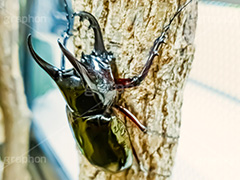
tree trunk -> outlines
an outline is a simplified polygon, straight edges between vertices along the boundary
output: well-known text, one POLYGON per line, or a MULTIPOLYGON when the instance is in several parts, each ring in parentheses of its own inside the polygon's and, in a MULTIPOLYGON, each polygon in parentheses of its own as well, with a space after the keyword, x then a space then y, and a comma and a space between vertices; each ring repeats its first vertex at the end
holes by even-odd
MULTIPOLYGON (((129 170, 116 174, 110 174, 100 170, 91 165, 81 154, 80 157, 80 179, 110 179, 114 180, 119 179, 134 179, 143 180, 147 179, 151 180, 168 179, 171 175, 177 148, 181 122, 181 109, 183 101, 183 90, 191 68, 195 49, 194 46, 194 41, 197 17, 197 1, 193 1, 176 17, 171 26, 165 43, 160 49, 158 57, 154 59, 152 66, 147 76, 139 87, 127 89, 121 96, 119 103, 130 110, 145 125, 150 129, 146 135, 133 125, 129 120, 125 118, 133 146, 140 161, 141 169, 136 162, 129 170)), ((119 77, 125 78, 137 75, 142 69, 146 61, 146 58, 155 39, 160 35, 163 28, 169 21, 179 7, 185 4, 186 0, 174 0, 166 2, 162 0, 142 0, 138 1, 114 0, 75 0, 73 6, 75 11, 83 10, 92 13, 98 20, 103 33, 104 40, 107 50, 112 51, 116 58, 116 63, 119 77)), ((75 35, 74 43, 76 48, 76 54, 79 58, 82 51, 91 52, 93 43, 92 34, 88 36, 86 25, 81 24, 77 20, 74 27, 79 30, 75 35)))
POLYGON ((4 137, 5 139, 4 132, 4 127, 3 116, 1 106, 0 107, 0 157, 1 155, 1 146, 4 142, 4 137))
POLYGON ((29 136, 30 116, 30 112, 27 106, 26 100, 23 87, 23 83, 20 72, 19 68, 18 51, 18 20, 19 4, 18 0, 1 0, 0 17, 0 105, 2 109, 3 114, 5 135, 4 154, 4 165, 3 180, 10 180, 21 179, 25 180, 30 179, 27 169, 28 148, 29 136))

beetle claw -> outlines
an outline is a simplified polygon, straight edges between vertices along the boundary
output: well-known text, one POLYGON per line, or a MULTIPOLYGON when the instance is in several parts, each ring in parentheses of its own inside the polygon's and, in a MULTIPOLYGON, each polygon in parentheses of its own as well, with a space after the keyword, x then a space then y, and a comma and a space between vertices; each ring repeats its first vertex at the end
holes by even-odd
POLYGON ((88 29, 92 28, 94 32, 95 38, 94 49, 96 54, 101 54, 105 52, 106 51, 105 48, 100 27, 97 20, 96 19, 93 15, 87 12, 83 11, 78 11, 80 12, 76 12, 72 15, 75 17, 75 16, 79 16, 80 17, 80 21, 84 21, 82 20, 87 19, 89 21, 90 25, 88 28, 88 29))
POLYGON ((32 44, 31 38, 31 34, 29 34, 27 39, 28 41, 28 46, 31 54, 35 61, 50 75, 54 80, 59 77, 59 73, 57 72, 61 71, 56 67, 48 63, 39 56, 34 50, 32 44))

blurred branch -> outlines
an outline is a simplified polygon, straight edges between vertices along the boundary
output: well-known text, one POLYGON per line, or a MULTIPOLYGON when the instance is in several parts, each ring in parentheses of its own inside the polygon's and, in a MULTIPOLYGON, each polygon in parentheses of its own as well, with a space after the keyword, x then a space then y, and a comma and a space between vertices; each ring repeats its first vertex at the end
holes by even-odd
POLYGON ((18 28, 19 0, 2 0, 0 7, 0 105, 2 109, 3 115, 5 136, 4 151, 4 167, 3 180, 11 180, 22 179, 27 180, 31 178, 27 170, 28 147, 29 137, 30 116, 30 112, 27 106, 26 99, 24 92, 23 83, 21 75, 19 68, 18 47, 18 28))

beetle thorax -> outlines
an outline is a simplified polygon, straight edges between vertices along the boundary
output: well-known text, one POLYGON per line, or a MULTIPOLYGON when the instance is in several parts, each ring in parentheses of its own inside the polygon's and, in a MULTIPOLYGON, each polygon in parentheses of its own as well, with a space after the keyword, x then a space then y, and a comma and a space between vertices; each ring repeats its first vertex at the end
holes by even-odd
POLYGON ((114 102, 117 95, 117 92, 115 88, 114 89, 115 83, 113 75, 108 57, 104 54, 100 55, 90 54, 92 55, 83 55, 81 61, 81 62, 84 66, 86 70, 86 74, 82 75, 87 84, 93 92, 98 94, 100 98, 104 105, 110 105, 114 102))

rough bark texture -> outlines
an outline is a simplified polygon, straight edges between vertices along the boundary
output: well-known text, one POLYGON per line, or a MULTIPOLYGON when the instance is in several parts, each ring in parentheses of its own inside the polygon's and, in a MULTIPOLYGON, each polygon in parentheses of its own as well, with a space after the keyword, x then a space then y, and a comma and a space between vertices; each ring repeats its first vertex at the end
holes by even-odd
MULTIPOLYGON (((181 116, 181 108, 183 100, 183 89, 191 68, 195 49, 194 46, 194 41, 197 17, 197 1, 193 1, 174 21, 170 29, 166 43, 161 48, 159 57, 155 58, 152 66, 146 78, 139 87, 128 89, 121 95, 120 103, 137 116, 140 121, 150 129, 150 132, 146 134, 143 133, 128 121, 126 121, 133 145, 136 150, 142 167, 140 169, 136 162, 133 164, 132 168, 127 171, 116 174, 111 174, 101 171, 90 165, 84 157, 80 155, 80 180, 89 179, 147 179, 152 180, 167 179, 170 177, 178 144, 178 140, 174 138, 161 136, 162 132, 168 136, 177 137, 180 135, 181 116)), ((93 14, 98 20, 102 29, 105 44, 107 49, 114 52, 119 77, 127 78, 138 74, 144 65, 149 51, 154 41, 161 33, 163 26, 167 24, 179 6, 183 5, 187 1, 183 0, 173 0, 169 1, 161 0, 139 0, 135 1, 123 0, 73 0, 73 6, 75 11, 84 10, 93 14)), ((79 58, 82 51, 89 53, 92 49, 93 39, 93 33, 87 32, 87 24, 76 21, 74 26, 78 31, 75 35, 74 43, 76 48, 76 54, 79 58)))
POLYGON ((3 116, 1 106, 0 109, 0 146, 4 141, 4 136, 5 138, 4 133, 4 127, 3 116))
POLYGON ((18 0, 1 0, 0 19, 0 105, 2 109, 3 115, 5 135, 4 154, 4 165, 3 180, 8 180, 21 179, 25 180, 30 179, 30 177, 27 171, 27 163, 26 159, 28 155, 28 149, 30 117, 30 112, 27 106, 26 100, 23 87, 23 83, 20 72, 19 68, 18 53, 18 11, 18 0))
POLYGON ((2 146, 4 142, 4 136, 5 138, 4 133, 4 127, 3 118, 1 106, 0 107, 0 180, 2 180, 2 173, 3 163, 1 159, 2 151, 2 146))

